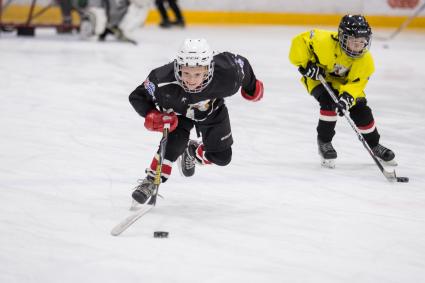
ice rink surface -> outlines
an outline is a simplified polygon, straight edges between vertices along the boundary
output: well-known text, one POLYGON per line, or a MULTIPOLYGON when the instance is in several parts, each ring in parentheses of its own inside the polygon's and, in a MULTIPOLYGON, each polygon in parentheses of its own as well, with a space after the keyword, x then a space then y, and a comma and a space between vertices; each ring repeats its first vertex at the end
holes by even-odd
MULTIPOLYGON (((425 33, 406 32, 386 43, 376 40, 371 44, 377 70, 365 90, 381 136, 381 143, 395 151, 398 164, 397 175, 410 177, 410 183, 388 183, 344 119, 339 119, 334 144, 339 156, 334 170, 321 168, 316 143, 316 130, 319 108, 314 99, 308 96, 300 83, 296 68, 288 62, 290 38, 310 27, 189 27, 184 30, 162 30, 147 26, 134 34, 139 46, 114 42, 80 41, 77 36, 60 36, 49 30, 37 30, 36 38, 19 38, 14 34, 0 34, 0 282, 10 283, 45 282, 292 282, 363 282, 423 282, 425 275, 425 33), (165 199, 159 199, 157 207, 119 237, 110 236, 111 228, 128 215, 131 192, 151 160, 161 135, 144 130, 143 122, 128 102, 128 94, 144 80, 152 69, 170 62, 184 37, 205 37, 215 50, 239 53, 249 59, 258 78, 264 80, 265 96, 260 103, 247 102, 237 93, 226 101, 230 113, 234 141, 232 163, 226 167, 213 166, 198 168, 193 178, 181 177, 175 165, 171 179, 159 189, 165 199), (153 232, 158 230, 169 231, 169 239, 154 239, 153 232)), ((391 31, 377 31, 381 36, 391 31)))

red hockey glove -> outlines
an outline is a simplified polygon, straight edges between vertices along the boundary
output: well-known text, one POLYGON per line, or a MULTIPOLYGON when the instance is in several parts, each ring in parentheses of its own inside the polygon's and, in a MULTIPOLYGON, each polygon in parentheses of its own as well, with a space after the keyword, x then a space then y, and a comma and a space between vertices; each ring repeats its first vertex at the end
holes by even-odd
POLYGON ((247 100, 255 102, 261 100, 263 97, 264 89, 263 82, 259 80, 256 80, 255 89, 254 93, 252 94, 248 94, 242 87, 241 90, 241 95, 247 100))
POLYGON ((344 112, 349 110, 353 104, 354 100, 354 99, 351 95, 346 92, 343 92, 338 101, 336 111, 337 112, 339 116, 344 116, 344 112))
POLYGON ((162 132, 164 128, 164 124, 170 124, 170 129, 169 131, 171 132, 175 130, 178 124, 178 119, 175 113, 173 112, 168 114, 168 113, 159 112, 159 111, 155 109, 156 110, 151 110, 146 116, 144 125, 148 130, 162 132))

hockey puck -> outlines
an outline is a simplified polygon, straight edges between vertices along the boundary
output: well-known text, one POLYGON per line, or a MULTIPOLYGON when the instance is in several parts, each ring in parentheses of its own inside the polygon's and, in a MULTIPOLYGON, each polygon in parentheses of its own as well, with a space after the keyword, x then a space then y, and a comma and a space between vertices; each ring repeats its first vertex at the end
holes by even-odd
POLYGON ((401 182, 405 183, 409 182, 409 178, 407 177, 397 177, 397 182, 401 182))
POLYGON ((169 233, 165 231, 155 231, 154 234, 154 238, 168 238, 169 233))

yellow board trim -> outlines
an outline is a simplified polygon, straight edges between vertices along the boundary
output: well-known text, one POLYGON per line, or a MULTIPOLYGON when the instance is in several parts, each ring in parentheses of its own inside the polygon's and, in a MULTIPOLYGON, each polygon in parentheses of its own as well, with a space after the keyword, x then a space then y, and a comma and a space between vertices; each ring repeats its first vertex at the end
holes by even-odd
MULTIPOLYGON (((343 15, 335 14, 300 14, 278 13, 254 12, 232 12, 210 11, 185 11, 183 12, 186 22, 189 24, 228 25, 299 25, 318 26, 323 25, 334 26, 338 25, 340 20, 343 15)), ((399 27, 407 18, 407 16, 377 16, 371 15, 366 17, 370 24, 374 27, 399 27)), ((409 24, 408 28, 425 28, 425 17, 417 17, 409 24)), ((146 23, 151 24, 157 24, 160 20, 159 13, 156 11, 150 11, 146 23)))
MULTIPOLYGON (((319 26, 323 25, 328 26, 337 26, 342 15, 332 14, 297 14, 285 13, 251 12, 212 11, 211 11, 183 11, 187 25, 197 24, 214 25, 296 25, 319 26)), ((399 27, 407 18, 407 16, 384 16, 368 15, 367 18, 372 27, 399 27)), ((29 6, 11 5, 4 12, 2 16, 2 22, 8 22, 12 21, 19 23, 25 22, 29 12, 29 6)), ((33 23, 61 23, 61 16, 59 7, 52 7, 45 13, 33 21, 33 23)), ((146 24, 158 24, 160 20, 159 13, 155 10, 151 10, 148 14, 146 24)), ((416 18, 409 24, 408 28, 425 28, 425 17, 421 16, 416 18)), ((79 23, 78 15, 73 12, 73 19, 75 24, 79 23)), ((35 9, 35 13, 44 7, 37 5, 35 9)))

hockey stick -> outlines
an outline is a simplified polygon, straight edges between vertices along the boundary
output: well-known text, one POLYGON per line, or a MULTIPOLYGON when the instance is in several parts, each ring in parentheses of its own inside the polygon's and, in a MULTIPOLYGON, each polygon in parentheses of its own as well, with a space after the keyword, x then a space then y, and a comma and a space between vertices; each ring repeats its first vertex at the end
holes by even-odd
POLYGON ((169 129, 170 129, 170 123, 165 123, 163 131, 163 136, 160 142, 159 151, 159 158, 156 170, 154 182, 154 190, 152 195, 147 205, 142 205, 142 207, 138 210, 116 225, 111 231, 111 235, 118 236, 128 228, 140 218, 151 210, 155 206, 158 193, 159 186, 161 182, 161 178, 162 166, 164 158, 166 145, 167 145, 169 129))
MULTIPOLYGON (((353 120, 349 117, 349 112, 345 110, 343 110, 344 117, 345 117, 350 125, 357 135, 359 140, 360 140, 380 170, 389 182, 408 182, 409 179, 406 177, 396 177, 395 169, 391 172, 385 170, 385 169, 381 163, 373 153, 373 152, 370 147, 367 143, 362 135, 359 131, 353 120)), ((326 81, 322 75, 319 75, 319 79, 322 84, 325 88, 332 99, 335 103, 338 103, 338 99, 337 97, 326 81)))
POLYGON ((148 203, 149 204, 155 206, 158 193, 159 186, 161 182, 161 177, 162 167, 164 159, 166 146, 168 141, 168 136, 170 128, 170 124, 166 123, 165 125, 164 123, 163 133, 162 140, 161 138, 159 149, 159 159, 157 164, 154 182, 154 191, 152 196, 148 203))
POLYGON ((111 235, 116 236, 118 236, 128 228, 140 218, 151 210, 154 206, 150 205, 144 205, 136 212, 130 215, 122 221, 115 226, 111 231, 111 235))
POLYGON ((418 9, 401 24, 394 32, 387 37, 375 37, 379 40, 386 41, 393 39, 396 36, 402 31, 425 9, 425 1, 418 9))

